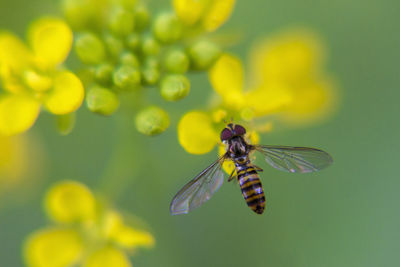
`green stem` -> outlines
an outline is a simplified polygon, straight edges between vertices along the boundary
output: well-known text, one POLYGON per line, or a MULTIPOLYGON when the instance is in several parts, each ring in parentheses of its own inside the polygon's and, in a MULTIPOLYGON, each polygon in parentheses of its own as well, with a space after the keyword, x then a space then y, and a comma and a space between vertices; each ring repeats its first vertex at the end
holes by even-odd
POLYGON ((133 123, 126 114, 118 114, 121 116, 115 116, 117 121, 116 132, 117 132, 116 139, 116 144, 113 152, 108 164, 104 170, 103 175, 98 184, 98 190, 107 197, 108 200, 116 202, 121 195, 123 194, 125 189, 128 188, 135 179, 140 171, 139 167, 141 162, 140 153, 140 142, 138 142, 139 135, 131 126, 133 123))

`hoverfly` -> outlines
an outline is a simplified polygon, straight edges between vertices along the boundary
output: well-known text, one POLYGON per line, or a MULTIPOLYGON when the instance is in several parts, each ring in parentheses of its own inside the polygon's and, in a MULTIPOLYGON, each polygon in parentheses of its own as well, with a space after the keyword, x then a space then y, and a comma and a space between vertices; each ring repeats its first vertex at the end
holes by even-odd
POLYGON ((247 204, 252 210, 258 214, 262 214, 265 208, 265 198, 262 186, 258 174, 263 170, 252 163, 248 155, 253 151, 257 151, 264 155, 266 162, 276 169, 293 173, 306 173, 320 170, 330 165, 333 161, 329 154, 319 149, 303 147, 278 146, 266 145, 253 145, 248 143, 245 139, 246 130, 243 126, 236 124, 230 123, 222 131, 220 136, 221 140, 226 146, 226 153, 205 169, 192 180, 183 187, 174 197, 170 205, 170 211, 172 215, 183 214, 187 213, 202 205, 205 202, 220 188, 224 180, 224 176, 222 168, 222 163, 226 160, 231 160, 235 163, 236 175, 234 170, 228 178, 228 182, 236 177, 240 185, 242 194, 247 204))

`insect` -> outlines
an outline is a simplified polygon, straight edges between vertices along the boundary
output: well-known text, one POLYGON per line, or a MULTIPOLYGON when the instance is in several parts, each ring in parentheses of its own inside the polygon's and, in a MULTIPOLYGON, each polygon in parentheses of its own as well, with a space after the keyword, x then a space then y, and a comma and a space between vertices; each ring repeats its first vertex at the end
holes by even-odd
POLYGON ((264 191, 257 172, 264 171, 252 163, 249 157, 250 153, 254 151, 260 152, 271 166, 279 170, 295 173, 306 173, 320 170, 330 165, 333 161, 329 154, 319 149, 303 147, 278 146, 266 145, 253 145, 248 143, 245 138, 246 130, 243 126, 236 124, 230 123, 222 131, 220 136, 221 140, 226 146, 226 153, 205 169, 192 180, 183 187, 174 197, 170 205, 170 211, 172 215, 184 214, 189 212, 200 206, 210 198, 220 187, 224 180, 224 176, 222 168, 222 163, 226 160, 233 160, 236 171, 236 175, 232 172, 228 179, 230 182, 235 176, 239 183, 242 194, 247 204, 252 210, 258 214, 262 214, 265 208, 265 200, 264 191))

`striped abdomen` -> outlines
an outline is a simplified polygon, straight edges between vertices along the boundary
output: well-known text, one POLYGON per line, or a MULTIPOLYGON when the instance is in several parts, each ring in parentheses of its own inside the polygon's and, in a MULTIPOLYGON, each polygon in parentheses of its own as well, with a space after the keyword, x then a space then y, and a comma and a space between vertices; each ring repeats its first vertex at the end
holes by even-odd
POLYGON ((235 163, 238 176, 238 180, 241 188, 242 194, 248 206, 255 212, 259 214, 263 213, 265 206, 265 198, 261 182, 257 173, 256 169, 251 165, 249 161, 245 162, 247 163, 241 164, 237 162, 235 163))

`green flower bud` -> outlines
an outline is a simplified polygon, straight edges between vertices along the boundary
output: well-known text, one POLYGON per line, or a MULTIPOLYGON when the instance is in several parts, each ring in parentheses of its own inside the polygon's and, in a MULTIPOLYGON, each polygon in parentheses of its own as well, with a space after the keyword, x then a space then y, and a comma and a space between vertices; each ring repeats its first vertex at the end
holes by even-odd
POLYGON ((221 52, 220 48, 214 43, 209 41, 203 40, 196 42, 195 44, 190 47, 188 51, 190 59, 191 59, 192 67, 197 70, 205 70, 209 69, 218 58, 220 56, 221 52))
POLYGON ((190 82, 186 77, 186 76, 178 74, 173 74, 175 75, 168 75, 163 78, 161 82, 160 89, 161 87, 161 95, 165 100, 170 101, 176 101, 181 99, 188 95, 188 94, 190 90, 190 82))
POLYGON ((113 74, 113 81, 116 86, 120 89, 128 91, 132 90, 136 88, 140 85, 141 79, 141 74, 138 68, 132 67, 134 66, 124 65, 115 70, 113 74))
POLYGON ((144 62, 144 66, 153 68, 157 68, 157 70, 160 66, 160 63, 158 58, 153 56, 149 56, 147 57, 146 57, 144 62))
POLYGON ((153 32, 156 38, 160 41, 164 43, 171 43, 177 41, 181 37, 182 33, 182 26, 179 20, 175 14, 173 13, 162 13, 156 17, 153 27, 153 32))
POLYGON ((86 99, 86 103, 89 110, 96 113, 103 115, 110 115, 116 111, 119 106, 119 100, 116 94, 110 90, 99 86, 92 86, 87 93, 86 99))
POLYGON ((111 32, 117 35, 121 36, 125 36, 132 32, 134 28, 134 18, 133 13, 130 12, 120 7, 118 7, 111 11, 110 18, 109 16, 108 22, 108 26, 111 32))
POLYGON ((114 35, 108 34, 104 37, 104 41, 106 45, 107 50, 112 57, 116 59, 117 59, 124 49, 124 44, 122 40, 113 36, 114 35))
POLYGON ((139 34, 135 33, 133 33, 129 35, 126 40, 126 44, 129 49, 133 51, 137 51, 139 48, 141 43, 141 39, 139 34))
POLYGON ((146 55, 157 55, 160 51, 160 44, 152 37, 150 36, 146 36, 142 43, 142 52, 146 55))
POLYGON ((111 83, 112 79, 112 75, 114 68, 111 64, 105 63, 98 65, 94 70, 94 74, 96 81, 102 84, 107 85, 111 83))
POLYGON ((83 63, 88 64, 97 64, 103 62, 106 56, 105 49, 103 42, 94 34, 90 33, 84 33, 77 36, 75 44, 75 50, 78 56, 83 63))
POLYGON ((160 77, 160 64, 158 58, 151 56, 149 56, 145 58, 145 59, 142 70, 142 75, 144 83, 148 85, 153 85, 157 83, 160 77))
POLYGON ((189 66, 189 61, 188 57, 185 52, 179 49, 175 49, 167 52, 164 58, 164 67, 167 71, 175 73, 184 73, 188 70, 189 66))
POLYGON ((143 134, 151 136, 159 134, 165 131, 169 126, 170 122, 168 113, 162 109, 156 106, 149 106, 138 113, 135 119, 135 124, 138 131, 143 134))
POLYGON ((125 8, 129 10, 129 9, 133 9, 135 6, 137 2, 137 0, 115 0, 113 1, 117 4, 119 4, 125 8))
POLYGON ((63 115, 59 115, 58 114, 56 123, 58 132, 62 135, 68 135, 73 129, 75 125, 76 119, 76 113, 74 112, 63 115))
POLYGON ((142 71, 142 75, 144 83, 148 85, 155 85, 158 81, 160 77, 160 71, 156 68, 149 67, 145 67, 142 71))
POLYGON ((123 65, 127 65, 135 67, 139 68, 140 64, 138 57, 134 54, 129 52, 125 52, 121 55, 120 59, 120 63, 123 65))
POLYGON ((62 10, 67 21, 70 26, 75 30, 81 30, 85 28, 90 20, 93 16, 95 12, 88 2, 89 1, 75 0, 62 0, 62 10))
POLYGON ((148 27, 150 19, 150 15, 148 9, 143 5, 139 5, 141 6, 137 6, 134 12, 135 25, 135 29, 140 32, 144 30, 148 27))

